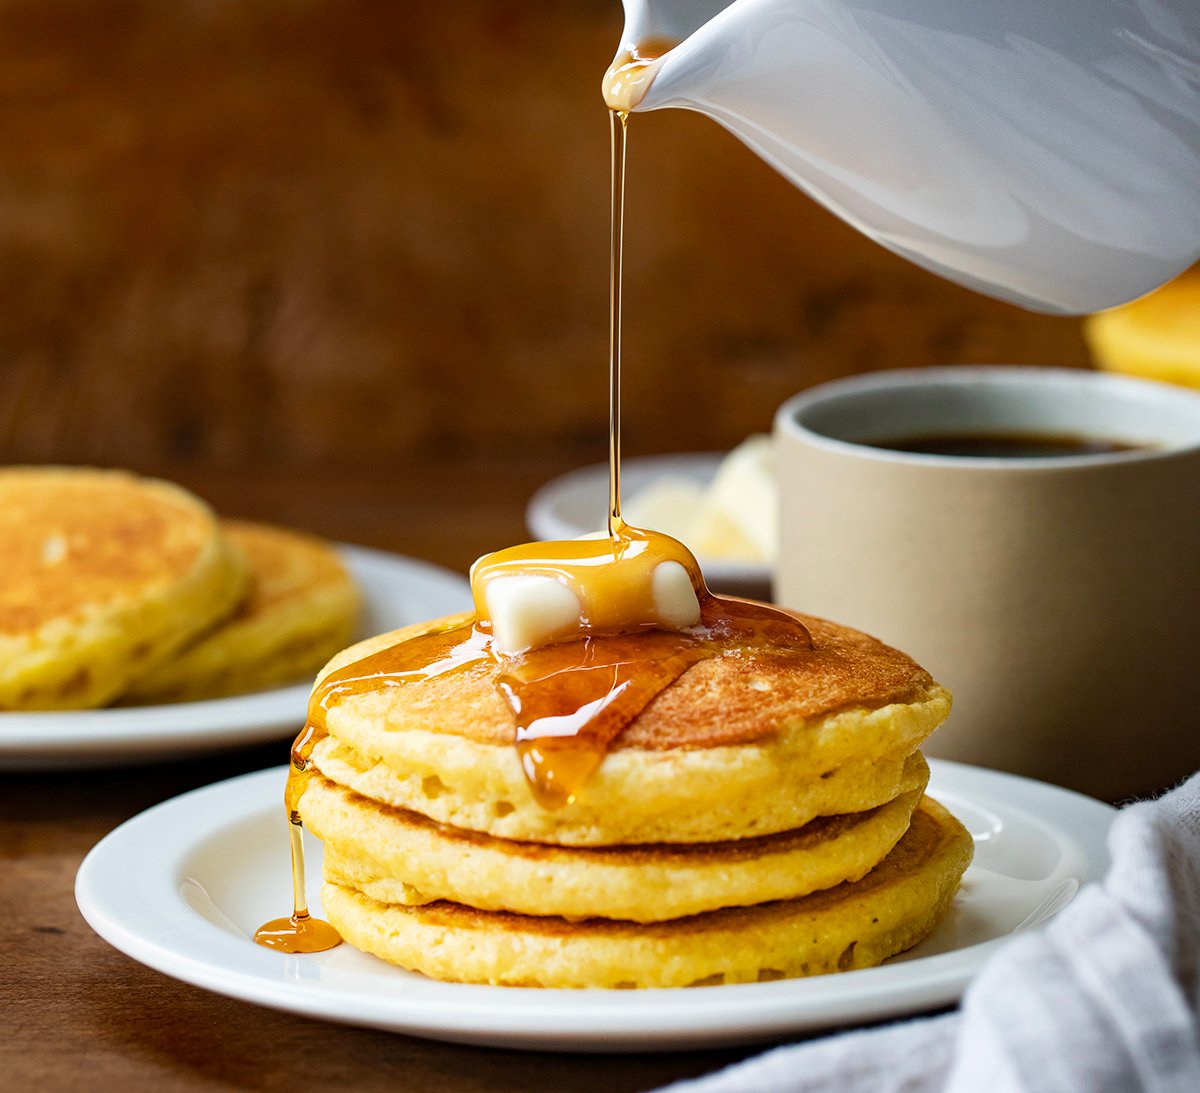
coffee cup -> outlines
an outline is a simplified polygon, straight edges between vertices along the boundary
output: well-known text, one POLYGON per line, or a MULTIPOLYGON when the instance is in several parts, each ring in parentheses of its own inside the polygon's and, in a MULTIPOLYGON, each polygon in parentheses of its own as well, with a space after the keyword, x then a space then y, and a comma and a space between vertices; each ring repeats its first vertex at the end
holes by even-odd
POLYGON ((1111 800, 1158 790, 1200 767, 1200 394, 1161 384, 1079 370, 964 366, 868 374, 812 388, 783 404, 775 420, 781 544, 775 589, 778 603, 859 628, 909 653, 955 694, 954 710, 947 726, 930 739, 928 753, 1038 777, 1111 800))

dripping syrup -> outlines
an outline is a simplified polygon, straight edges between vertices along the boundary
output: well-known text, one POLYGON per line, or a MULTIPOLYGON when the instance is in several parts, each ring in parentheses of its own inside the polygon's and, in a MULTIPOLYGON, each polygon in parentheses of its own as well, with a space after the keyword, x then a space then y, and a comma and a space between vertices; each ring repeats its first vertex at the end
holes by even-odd
POLYGON ((749 653, 760 663, 813 647, 808 630, 792 614, 763 604, 711 594, 704 583, 698 564, 686 547, 667 536, 626 524, 621 515, 621 331, 625 170, 629 112, 640 102, 657 70, 656 61, 675 43, 656 39, 630 48, 614 61, 603 81, 611 128, 610 334, 609 343, 609 486, 607 535, 604 539, 522 545, 482 559, 472 575, 476 593, 476 617, 460 625, 438 628, 378 651, 327 676, 312 694, 305 728, 294 743, 285 800, 291 832, 294 915, 265 924, 254 936, 259 943, 289 952, 317 952, 341 941, 332 925, 309 916, 305 895, 302 824, 297 807, 313 768, 312 751, 325 735, 328 711, 350 696, 486 667, 514 718, 516 750, 532 793, 544 808, 565 808, 600 765, 615 738, 658 695, 698 661, 735 652, 749 653), (598 606, 570 638, 511 657, 492 648, 486 605, 479 591, 489 565, 557 576, 587 593, 582 600, 598 606), (700 624, 685 630, 667 630, 654 626, 621 627, 622 617, 646 618, 647 575, 664 560, 680 563, 690 576, 700 608, 700 624))
POLYGON ((307 903, 302 821, 298 809, 299 800, 311 771, 310 753, 320 735, 310 721, 293 744, 287 784, 285 788, 285 807, 288 815, 293 893, 293 912, 291 916, 270 920, 255 930, 254 941, 260 945, 290 954, 311 954, 335 948, 343 939, 331 924, 310 914, 307 903))

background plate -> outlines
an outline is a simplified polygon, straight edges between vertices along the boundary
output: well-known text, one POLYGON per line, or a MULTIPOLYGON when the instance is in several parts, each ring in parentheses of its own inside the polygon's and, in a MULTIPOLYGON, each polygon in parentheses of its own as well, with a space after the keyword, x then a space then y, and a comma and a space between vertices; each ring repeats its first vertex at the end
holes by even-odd
MULTIPOLYGON (((1115 809, 1048 784, 934 759, 930 790, 973 832, 977 853, 948 917, 922 945, 880 967, 808 979, 690 989, 630 991, 505 988, 437 982, 396 968, 344 945, 323 954, 289 957, 254 945, 251 936, 256 926, 291 909, 288 837, 282 801, 285 769, 257 772, 185 794, 131 819, 98 843, 77 873, 76 897, 85 918, 102 937, 132 957, 166 974, 221 994, 307 1016, 458 1042, 526 1049, 616 1051, 712 1047, 787 1037, 793 1033, 913 1013, 953 1003, 987 957, 1015 931, 1036 927, 1070 902, 1081 886, 1100 878, 1107 867, 1105 840, 1115 809)), ((320 843, 308 839, 309 903, 319 915, 320 843)))
MULTIPOLYGON (((60 712, 0 713, 0 770, 27 770, 114 765, 187 756, 228 747, 248 745, 296 733, 303 722, 311 685, 306 681, 291 686, 226 698, 163 705, 60 712)), ((470 587, 466 579, 440 567, 398 555, 355 546, 339 545, 338 551, 360 587, 365 601, 358 633, 363 637, 472 607, 470 587)))

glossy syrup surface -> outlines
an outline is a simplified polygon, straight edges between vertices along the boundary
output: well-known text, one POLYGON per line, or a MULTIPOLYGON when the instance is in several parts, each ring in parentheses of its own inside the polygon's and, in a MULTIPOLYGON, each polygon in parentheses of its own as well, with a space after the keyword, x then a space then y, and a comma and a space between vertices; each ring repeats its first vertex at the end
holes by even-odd
POLYGON ((653 592, 654 573, 662 563, 675 563, 687 573, 697 597, 706 591, 697 561, 691 551, 679 541, 658 532, 633 527, 621 520, 619 496, 610 515, 613 530, 605 537, 520 544, 484 556, 472 567, 472 584, 477 628, 490 634, 492 626, 486 592, 491 582, 504 577, 521 575, 553 578, 573 591, 580 604, 580 616, 574 633, 590 634, 627 632, 658 628, 658 611, 653 592))

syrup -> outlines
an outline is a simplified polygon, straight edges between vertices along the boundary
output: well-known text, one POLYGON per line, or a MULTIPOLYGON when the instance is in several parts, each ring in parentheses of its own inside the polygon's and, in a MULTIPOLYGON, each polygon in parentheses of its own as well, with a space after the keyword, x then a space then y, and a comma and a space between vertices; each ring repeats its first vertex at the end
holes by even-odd
POLYGON ((675 39, 659 36, 649 36, 631 44, 616 57, 602 79, 602 93, 605 103, 613 113, 627 115, 634 110, 644 97, 661 66, 662 59, 677 43, 675 39))
POLYGON ((259 927, 254 936, 255 943, 287 953, 314 953, 327 950, 340 944, 343 938, 329 922, 314 918, 309 914, 305 892, 304 860, 302 843, 303 829, 298 813, 290 812, 289 819, 294 898, 294 910, 292 916, 272 920, 259 927))
POLYGON ((299 800, 311 771, 310 754, 322 733, 309 721, 293 745, 288 779, 285 789, 285 807, 288 815, 293 889, 293 913, 289 917, 273 919, 259 927, 254 934, 255 943, 290 954, 308 954, 329 950, 342 942, 341 936, 329 922, 311 917, 307 906, 305 868, 303 848, 303 827, 298 808, 299 800))
POLYGON ((620 516, 620 399, 622 268, 627 117, 653 79, 657 59, 674 44, 660 39, 633 47, 615 61, 604 78, 604 95, 611 112, 610 362, 609 496, 607 537, 517 546, 481 558, 472 571, 476 618, 457 626, 437 628, 376 652, 329 675, 312 694, 305 728, 294 743, 285 800, 292 833, 294 915, 267 923, 254 936, 259 943, 290 952, 317 952, 341 941, 332 925, 309 917, 305 898, 302 826, 297 806, 312 772, 312 751, 325 735, 328 711, 351 695, 417 684, 438 676, 485 668, 513 715, 515 746, 532 792, 544 808, 565 808, 595 771, 620 733, 654 698, 700 660, 739 651, 762 663, 813 647, 808 630, 792 614, 760 603, 712 595, 705 585, 696 559, 684 545, 662 533, 631 527, 620 516), (554 577, 575 590, 582 608, 577 629, 566 639, 511 656, 494 648, 485 591, 489 580, 515 573, 554 577), (676 563, 686 570, 699 604, 699 623, 686 629, 664 629, 656 623, 651 576, 662 563, 676 563))
MULTIPOLYGON (((548 645, 512 658, 496 654, 478 620, 445 630, 437 630, 385 648, 328 676, 314 693, 305 730, 294 749, 287 803, 292 816, 309 773, 311 749, 325 734, 325 719, 330 708, 349 696, 387 688, 409 686, 434 677, 484 667, 495 679, 497 688, 513 715, 517 750, 532 791, 545 808, 566 806, 604 757, 614 738, 661 692, 697 661, 735 650, 752 653, 760 662, 812 647, 807 629, 790 614, 758 603, 716 596, 702 589, 700 626, 683 631, 652 629, 615 633, 585 632, 579 639, 548 645)), ((627 527, 625 533, 651 543, 678 544, 666 536, 627 527)), ((595 540, 562 545, 596 547, 595 540)))
POLYGON ((610 114, 611 154, 610 273, 609 402, 609 501, 607 527, 610 538, 617 539, 624 524, 620 512, 621 405, 622 291, 624 204, 628 112, 612 110, 610 114))

